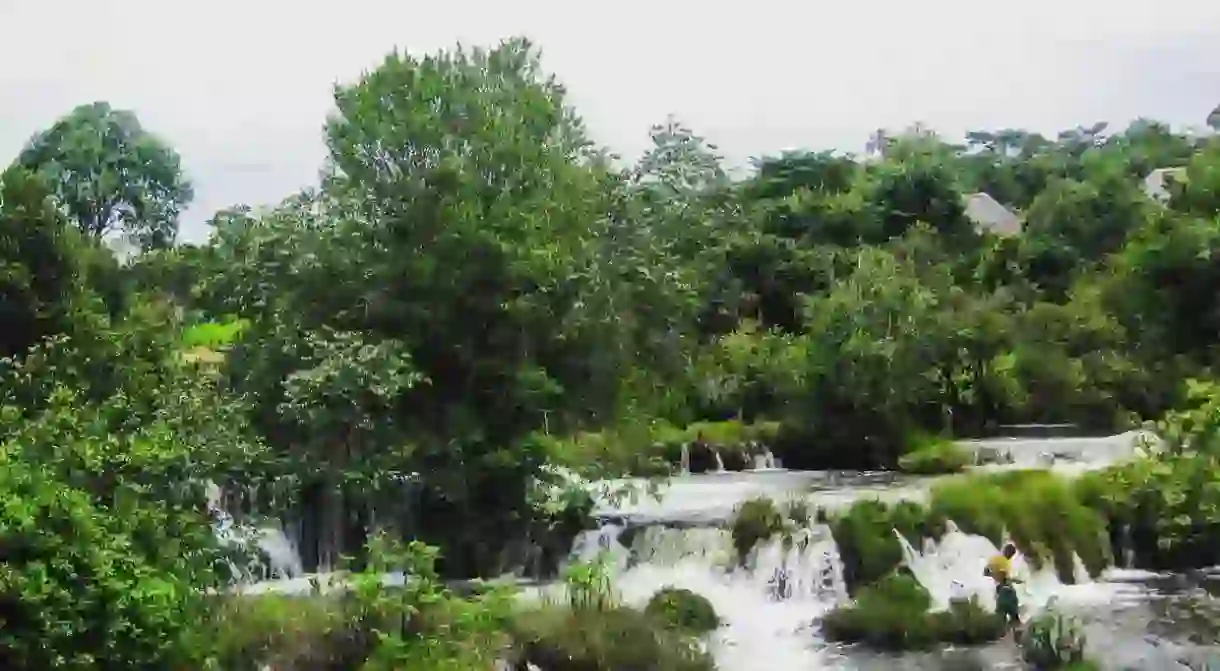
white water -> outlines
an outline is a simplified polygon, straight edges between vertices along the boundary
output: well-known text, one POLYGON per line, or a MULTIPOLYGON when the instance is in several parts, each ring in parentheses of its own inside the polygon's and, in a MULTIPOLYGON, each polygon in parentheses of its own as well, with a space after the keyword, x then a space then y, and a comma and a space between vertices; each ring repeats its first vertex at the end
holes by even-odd
MULTIPOLYGON (((636 532, 630 550, 619 543, 625 528, 617 524, 583 534, 574 545, 572 561, 586 561, 605 556, 619 594, 626 604, 643 607, 654 593, 667 586, 689 589, 707 597, 725 622, 709 641, 719 668, 725 671, 771 671, 785 669, 841 668, 839 650, 820 639, 817 622, 829 609, 848 601, 839 551, 826 525, 816 525, 798 532, 790 543, 777 539, 758 546, 743 568, 735 565, 730 535, 725 529, 702 527, 684 529, 650 526, 636 532)), ((994 608, 994 584, 982 574, 985 562, 999 551, 990 540, 952 528, 938 541, 926 539, 920 552, 902 538, 907 567, 932 595, 934 609, 947 608, 952 598, 977 597, 984 607, 994 608)), ((1034 572, 1019 554, 1013 561, 1015 575, 1025 581, 1019 588, 1024 619, 1052 605, 1077 606, 1118 603, 1136 588, 1119 583, 1091 581, 1080 566, 1075 585, 1063 585, 1050 567, 1034 572)), ((546 590, 557 596, 563 589, 556 584, 546 590)))
MULTIPOLYGON (((838 549, 825 526, 817 525, 799 531, 790 544, 777 539, 759 546, 743 567, 736 565, 728 532, 715 526, 723 523, 743 500, 764 495, 781 503, 797 498, 817 507, 834 508, 864 498, 917 499, 925 495, 932 478, 895 478, 890 474, 843 474, 782 471, 766 465, 761 470, 747 473, 719 473, 673 478, 659 500, 644 496, 625 502, 602 498, 597 513, 616 520, 575 539, 571 561, 585 561, 607 556, 616 588, 625 602, 642 607, 658 589, 668 586, 690 589, 709 599, 725 623, 708 641, 722 671, 766 671, 843 668, 840 652, 821 641, 816 623, 828 610, 847 601, 838 549), (647 525, 633 532, 630 550, 620 543, 629 525, 647 525), (655 524, 659 520, 682 522, 687 529, 655 524)), ((986 560, 999 551, 989 540, 953 529, 938 541, 923 540, 920 551, 901 539, 907 565, 932 596, 936 607, 946 607, 952 597, 977 596, 984 605, 994 607, 994 587, 981 573, 986 560)), ((1102 466, 1134 453, 1133 433, 1108 438, 975 441, 982 446, 1000 445, 1012 452, 1016 467, 1028 467, 1044 453, 1056 455, 1055 470, 1070 472, 1102 466)), ((1031 571, 1019 554, 1013 563, 1017 575, 1026 581, 1021 590, 1023 615, 1027 617, 1054 602, 1066 605, 1117 604, 1133 598, 1136 587, 1118 581, 1092 582, 1080 574, 1076 585, 1063 585, 1051 570, 1031 571)), ((309 583, 301 579, 261 583, 243 591, 289 590, 309 583)), ((632 482, 623 481, 595 483, 601 491, 632 482)), ((562 590, 557 584, 544 591, 562 590)))
POLYGON ((769 671, 794 668, 819 668, 826 660, 826 653, 809 645, 815 633, 814 622, 833 606, 846 600, 841 561, 828 528, 820 525, 800 532, 790 544, 777 540, 759 545, 743 567, 737 566, 729 532, 714 527, 678 529, 655 526, 645 528, 636 535, 630 551, 618 543, 622 527, 612 526, 583 534, 574 544, 573 559, 584 560, 606 552, 620 597, 628 604, 643 607, 658 589, 668 586, 688 589, 707 597, 725 622, 710 642, 720 668, 737 671, 769 671))
MULTIPOLYGON (((719 668, 728 671, 777 671, 783 669, 843 668, 837 650, 820 639, 816 621, 829 610, 847 600, 837 546, 823 524, 802 530, 796 542, 771 541, 757 548, 744 567, 734 566, 729 532, 718 528, 671 528, 655 525, 658 520, 681 520, 690 523, 722 523, 743 500, 764 495, 780 503, 796 498, 818 507, 833 508, 863 498, 918 499, 925 495, 932 479, 902 479, 860 484, 869 474, 853 477, 832 474, 764 471, 747 474, 712 474, 675 478, 659 500, 644 498, 616 506, 605 500, 599 510, 604 515, 651 524, 635 534, 630 551, 619 543, 625 528, 620 522, 577 538, 572 558, 583 561, 608 552, 616 586, 626 603, 641 606, 658 590, 669 585, 689 589, 706 596, 726 622, 710 641, 719 668)), ((985 607, 994 608, 994 583, 982 574, 986 561, 1000 551, 988 538, 964 533, 953 526, 938 540, 925 539, 918 550, 900 536, 906 564, 932 597, 935 608, 947 608, 952 598, 977 597, 985 607)), ((1044 465, 1045 455, 1053 455, 1053 469, 1068 474, 1100 467, 1136 453, 1136 433, 1104 438, 976 441, 978 447, 1002 447, 1012 454, 1015 468, 1044 465)), ((1020 554, 1013 561, 1015 575, 1024 580, 1020 588, 1023 616, 1027 618, 1053 604, 1072 606, 1118 603, 1134 589, 1122 582, 1091 581, 1077 558, 1074 585, 1064 585, 1049 566, 1034 572, 1020 554)))
POLYGON ((254 527, 238 524, 229 513, 223 509, 221 489, 214 483, 209 481, 206 485, 207 508, 214 518, 214 531, 218 539, 226 545, 240 546, 257 548, 267 559, 266 565, 252 567, 260 570, 254 575, 248 575, 247 578, 262 578, 289 579, 298 578, 304 575, 302 563, 298 550, 279 526, 254 527))

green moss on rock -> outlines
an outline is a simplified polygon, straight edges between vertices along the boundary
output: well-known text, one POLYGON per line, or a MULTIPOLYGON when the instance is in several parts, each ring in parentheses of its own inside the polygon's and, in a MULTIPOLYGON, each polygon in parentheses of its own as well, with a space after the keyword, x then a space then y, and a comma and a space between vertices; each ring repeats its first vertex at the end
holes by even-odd
POLYGON ((720 619, 713 606, 705 597, 689 590, 671 587, 666 587, 654 594, 644 611, 666 626, 698 634, 702 634, 717 629, 720 624, 720 619))
POLYGON ((772 499, 759 497, 744 502, 738 509, 732 521, 730 530, 738 561, 743 564, 756 545, 784 531, 785 527, 785 519, 772 499))

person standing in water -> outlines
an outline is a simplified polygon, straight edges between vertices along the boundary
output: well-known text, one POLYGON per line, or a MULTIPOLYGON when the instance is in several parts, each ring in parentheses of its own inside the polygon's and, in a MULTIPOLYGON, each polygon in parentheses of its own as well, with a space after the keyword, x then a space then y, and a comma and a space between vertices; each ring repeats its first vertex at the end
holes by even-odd
POLYGON ((1006 625, 1011 629, 1018 627, 1021 623, 1019 612, 1019 601, 1014 585, 1021 582, 1012 575, 1012 568, 1011 561, 1016 552, 1015 544, 1009 543, 1004 546, 1002 553, 991 558, 984 569, 984 575, 992 578, 996 585, 996 612, 1004 617, 1006 625))

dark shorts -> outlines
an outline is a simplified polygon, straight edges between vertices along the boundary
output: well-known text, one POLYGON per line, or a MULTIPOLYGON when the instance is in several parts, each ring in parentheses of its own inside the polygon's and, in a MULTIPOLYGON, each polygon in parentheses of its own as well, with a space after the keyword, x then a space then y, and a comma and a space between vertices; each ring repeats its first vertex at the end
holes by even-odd
POLYGON ((1010 585, 997 585, 996 592, 996 612, 1009 620, 1015 620, 1019 619, 1019 602, 1017 594, 1014 588, 1010 585))

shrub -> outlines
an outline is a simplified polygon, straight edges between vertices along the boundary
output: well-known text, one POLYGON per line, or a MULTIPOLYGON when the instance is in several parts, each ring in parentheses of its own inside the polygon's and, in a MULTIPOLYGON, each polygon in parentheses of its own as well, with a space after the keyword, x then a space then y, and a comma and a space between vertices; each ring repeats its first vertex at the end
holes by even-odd
POLYGON ((943 519, 931 514, 920 505, 912 502, 903 502, 893 505, 874 500, 860 500, 829 522, 844 565, 844 578, 848 588, 853 594, 859 586, 870 584, 893 571, 903 560, 902 550, 895 533, 895 529, 914 544, 919 544, 924 537, 939 537, 943 532, 943 519))
POLYGON ((759 497, 744 502, 738 509, 733 519, 730 529, 738 560, 743 566, 751 552, 759 542, 763 542, 775 535, 783 532, 785 528, 785 519, 771 499, 764 497, 759 497))
POLYGON ((651 615, 667 626, 699 634, 709 632, 719 627, 720 619, 711 603, 703 596, 689 590, 670 587, 666 587, 654 594, 645 608, 645 612, 651 615))
POLYGON ((1048 563, 1053 564, 1062 582, 1074 582, 1074 554, 1079 556, 1091 575, 1096 576, 1110 564, 1110 553, 1104 520, 1097 512, 1083 505, 1071 483, 1047 471, 1027 470, 978 475, 961 476, 939 484, 932 488, 930 508, 935 517, 954 520, 964 532, 985 536, 998 545, 1003 542, 1006 531, 1033 567, 1038 568, 1048 563))
POLYGON ((1104 518, 1113 530, 1125 526, 1129 531, 1136 566, 1158 570, 1175 570, 1210 566, 1220 550, 1220 492, 1213 484, 1220 479, 1220 460, 1210 455, 1182 454, 1138 459, 1082 476, 1075 485, 1077 498, 1104 518))
POLYGON ((619 596, 613 586, 605 553, 593 561, 574 564, 566 568, 563 577, 569 607, 573 610, 589 610, 600 611, 616 609, 619 605, 619 596))
POLYGON ((976 645, 1000 639, 1007 631, 1003 617, 985 609, 978 603, 976 597, 969 600, 956 600, 951 603, 948 610, 931 614, 939 642, 966 645, 976 645))
POLYGON ((191 625, 200 612, 202 603, 186 561, 179 570, 150 563, 132 540, 138 524, 152 514, 133 505, 118 514, 96 506, 87 493, 63 484, 42 469, 0 453, 0 490, 5 498, 0 508, 0 669, 178 668, 191 662, 196 652, 191 645, 191 625))
POLYGON ((270 595, 220 598, 211 615, 213 659, 217 667, 232 671, 253 671, 264 668, 327 669, 432 669, 454 671, 488 667, 509 641, 506 632, 512 608, 507 593, 495 589, 471 598, 459 598, 443 586, 435 570, 436 550, 417 542, 402 546, 376 535, 367 546, 368 563, 364 572, 350 575, 346 590, 338 593, 291 596, 270 595), (402 585, 385 585, 383 574, 400 569, 408 577, 402 585))
POLYGON ((256 671, 262 667, 304 669, 341 664, 357 653, 343 645, 348 633, 340 599, 319 595, 297 596, 273 595, 225 597, 216 603, 211 617, 215 640, 214 659, 220 668, 230 671, 256 671))
POLYGON ((712 671, 715 667, 710 655, 703 651, 696 640, 679 630, 659 626, 653 617, 639 611, 618 606, 607 610, 573 609, 550 606, 523 611, 513 619, 512 632, 520 658, 548 671, 634 671, 641 669, 660 671, 712 671))
POLYGON ((898 573, 891 573, 877 582, 861 589, 854 604, 832 610, 822 621, 823 633, 828 640, 850 643, 860 643, 876 649, 895 651, 927 648, 939 643, 977 644, 997 639, 1005 633, 1001 617, 984 610, 975 600, 954 602, 946 612, 929 612, 930 597, 926 590, 912 577, 898 573))
POLYGON ((969 452, 950 440, 931 436, 918 436, 912 443, 911 450, 898 459, 899 470, 909 473, 923 475, 934 475, 961 472, 973 462, 973 455, 969 452))
POLYGON ((1069 669, 1080 671, 1096 668, 1085 656, 1086 640, 1077 623, 1057 613, 1044 613, 1029 622, 1021 639, 1022 658, 1036 671, 1060 671, 1069 669))

